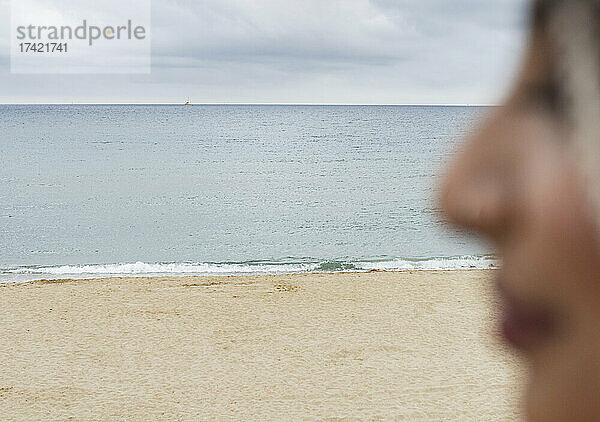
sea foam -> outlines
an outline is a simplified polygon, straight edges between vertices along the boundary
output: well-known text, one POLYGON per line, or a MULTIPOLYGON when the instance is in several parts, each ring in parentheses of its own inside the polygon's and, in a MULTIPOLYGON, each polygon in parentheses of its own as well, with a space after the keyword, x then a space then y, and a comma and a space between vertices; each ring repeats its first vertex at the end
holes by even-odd
POLYGON ((343 272, 433 270, 482 269, 494 269, 500 264, 493 256, 462 256, 460 257, 442 257, 421 259, 385 258, 369 260, 316 260, 256 261, 237 263, 148 263, 143 262, 99 265, 73 265, 7 268, 0 270, 0 282, 14 282, 44 279, 71 278, 92 278, 122 276, 130 276, 139 277, 143 276, 228 275, 292 274, 298 273, 343 272))

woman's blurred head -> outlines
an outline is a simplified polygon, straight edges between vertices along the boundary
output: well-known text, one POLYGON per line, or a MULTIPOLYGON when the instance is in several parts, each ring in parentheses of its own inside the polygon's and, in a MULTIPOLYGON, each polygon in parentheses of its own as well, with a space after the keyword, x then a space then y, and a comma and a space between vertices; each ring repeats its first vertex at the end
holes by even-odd
POLYGON ((525 355, 532 368, 526 404, 528 417, 533 421, 576 420, 600 420, 600 250, 600 79, 600 8, 594 0, 555 1, 543 0, 535 3, 529 45, 519 77, 502 107, 495 110, 468 141, 449 168, 442 191, 442 204, 446 214, 453 223, 485 235, 493 241, 503 262, 502 270, 498 272, 498 289, 504 302, 502 328, 505 338, 525 355))

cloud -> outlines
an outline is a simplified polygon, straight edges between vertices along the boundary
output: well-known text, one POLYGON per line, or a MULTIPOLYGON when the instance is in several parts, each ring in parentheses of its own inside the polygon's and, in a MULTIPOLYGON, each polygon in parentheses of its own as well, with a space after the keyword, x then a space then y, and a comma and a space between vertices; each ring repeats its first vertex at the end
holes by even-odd
MULTIPOLYGON (((153 2, 152 42, 153 46, 153 72, 149 77, 96 76, 91 86, 89 76, 58 76, 49 79, 59 82, 54 88, 41 88, 35 77, 31 79, 38 88, 36 95, 25 86, 15 87, 13 82, 24 78, 3 77, 0 83, 0 101, 17 101, 21 98, 83 98, 88 101, 178 101, 188 96, 202 102, 300 102, 419 103, 492 103, 500 97, 519 58, 525 33, 525 0, 497 0, 490 2, 475 0, 430 0, 426 1, 398 0, 165 0, 153 2)), ((0 32, 0 41, 6 45, 7 34, 0 32)), ((0 0, 0 12, 7 1, 0 0)))
POLYGON ((390 21, 382 11, 366 0, 311 0, 282 2, 274 0, 251 1, 245 0, 203 0, 201 8, 196 1, 177 0, 161 6, 161 11, 154 21, 153 28, 156 40, 154 53, 158 63, 163 58, 181 57, 223 61, 284 61, 294 59, 309 62, 376 63, 389 64, 401 55, 402 45, 392 41, 407 35, 407 30, 390 21))

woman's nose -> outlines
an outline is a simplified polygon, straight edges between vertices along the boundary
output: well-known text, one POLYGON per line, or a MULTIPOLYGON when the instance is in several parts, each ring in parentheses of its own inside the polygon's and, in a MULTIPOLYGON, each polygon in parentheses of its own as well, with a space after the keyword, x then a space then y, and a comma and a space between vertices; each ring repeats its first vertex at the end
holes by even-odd
POLYGON ((440 204, 444 214, 451 223, 470 230, 479 231, 492 236, 501 229, 506 217, 506 211, 504 178, 497 161, 501 159, 501 153, 495 149, 493 139, 493 123, 485 125, 470 139, 466 143, 447 168, 441 187, 440 204))

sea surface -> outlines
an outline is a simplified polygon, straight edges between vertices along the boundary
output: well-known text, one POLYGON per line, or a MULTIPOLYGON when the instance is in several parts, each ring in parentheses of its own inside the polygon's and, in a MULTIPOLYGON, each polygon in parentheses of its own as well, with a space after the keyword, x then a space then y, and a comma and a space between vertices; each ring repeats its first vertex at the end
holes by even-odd
POLYGON ((454 149, 487 109, 475 107, 208 105, 190 107, 157 105, 0 105, 0 283, 35 279, 119 275, 283 273, 319 271, 348 271, 463 268, 490 268, 497 264, 488 245, 443 225, 435 201, 438 174, 454 149))

